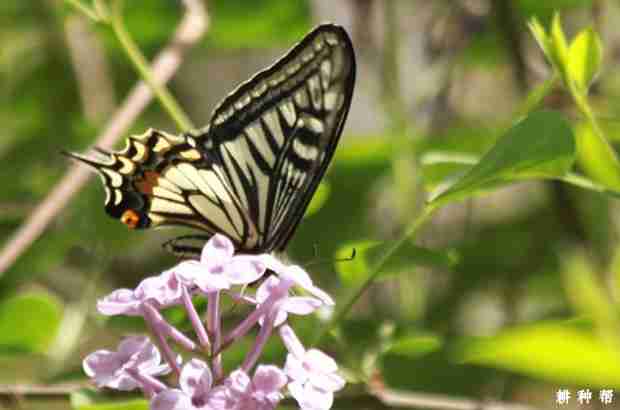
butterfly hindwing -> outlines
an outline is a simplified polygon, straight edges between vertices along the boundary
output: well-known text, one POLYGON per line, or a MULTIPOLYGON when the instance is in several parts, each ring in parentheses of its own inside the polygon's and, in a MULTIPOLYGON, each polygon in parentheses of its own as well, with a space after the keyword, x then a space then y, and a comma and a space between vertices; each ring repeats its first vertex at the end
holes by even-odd
MULTIPOLYGON (((181 225, 199 229, 209 236, 218 232, 225 234, 244 252, 267 252, 284 248, 302 216, 332 157, 350 106, 355 78, 355 61, 350 39, 342 28, 328 24, 316 28, 273 65, 241 85, 218 105, 208 126, 201 131, 175 136, 154 129, 128 139, 125 148, 118 152, 102 152, 99 159, 75 154, 70 155, 96 168, 103 180, 106 192, 105 208, 108 213, 133 228, 146 228, 170 225, 181 225)), ((179 249, 187 250, 195 247, 178 245, 179 249)))
POLYGON ((105 208, 108 214, 121 220, 132 228, 147 228, 170 225, 182 225, 200 229, 210 234, 221 231, 239 244, 243 235, 242 227, 233 223, 239 219, 239 210, 225 184, 218 176, 219 166, 212 161, 195 147, 195 142, 191 136, 176 136, 152 129, 141 135, 129 138, 124 149, 118 152, 108 153, 101 153, 102 159, 89 158, 76 154, 69 154, 95 167, 102 178, 106 192, 105 208))

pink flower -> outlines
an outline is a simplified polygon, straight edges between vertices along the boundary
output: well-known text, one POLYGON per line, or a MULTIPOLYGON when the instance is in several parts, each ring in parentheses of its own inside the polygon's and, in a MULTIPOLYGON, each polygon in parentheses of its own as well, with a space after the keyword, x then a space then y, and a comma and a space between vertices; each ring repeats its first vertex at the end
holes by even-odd
POLYGON ((264 275, 266 267, 260 256, 248 255, 234 255, 234 247, 232 242, 226 237, 220 234, 215 234, 207 243, 201 253, 200 261, 186 261, 179 264, 174 270, 186 280, 190 280, 204 292, 212 292, 227 289, 234 285, 242 285, 254 282, 264 275))
POLYGON ((149 301, 154 307, 161 308, 181 304, 182 287, 191 287, 192 283, 177 273, 174 268, 163 272, 157 276, 144 279, 137 287, 134 292, 137 299, 144 301, 149 301))
POLYGON ((281 327, 280 332, 283 341, 289 351, 286 361, 284 371, 291 380, 288 386, 288 390, 297 401, 302 410, 326 410, 330 408, 333 402, 333 392, 342 389, 345 384, 345 380, 337 374, 338 367, 336 362, 330 357, 321 351, 316 349, 305 350, 291 328, 287 325, 281 327))
POLYGON ((107 387, 127 391, 140 387, 140 383, 131 375, 131 370, 148 377, 166 374, 170 371, 169 365, 161 364, 161 356, 159 351, 144 335, 125 338, 119 345, 117 353, 106 350, 100 350, 90 354, 83 360, 83 368, 85 372, 95 383, 99 387, 107 387))
POLYGON ((229 408, 221 406, 226 402, 223 399, 223 387, 217 387, 213 388, 213 376, 207 364, 199 359, 193 359, 184 365, 180 375, 179 382, 180 389, 171 389, 165 390, 154 396, 150 404, 150 410, 216 410, 229 408))
POLYGON ((110 316, 122 314, 130 316, 138 316, 142 314, 141 309, 142 301, 136 297, 133 290, 122 288, 114 291, 97 302, 97 309, 101 314, 110 316))
POLYGON ((329 295, 321 289, 314 285, 309 275, 300 267, 296 265, 286 265, 273 256, 271 255, 259 255, 260 259, 266 267, 276 273, 280 279, 293 281, 294 285, 301 288, 314 297, 320 300, 327 306, 333 306, 335 303, 329 295))
MULTIPOLYGON (((276 327, 284 323, 287 318, 288 313, 299 315, 306 315, 313 312, 324 304, 323 301, 314 297, 290 296, 285 296, 275 302, 277 313, 275 317, 274 326, 276 327)), ((281 286, 282 280, 275 276, 271 276, 258 287, 256 294, 256 298, 259 307, 268 299, 271 294, 281 286)))
POLYGON ((281 391, 287 383, 287 378, 284 372, 276 366, 270 365, 259 365, 256 370, 252 379, 242 370, 236 370, 231 373, 225 384, 227 388, 228 405, 236 410, 270 410, 274 409, 283 397, 281 391))
POLYGON ((182 299, 183 286, 190 287, 191 283, 171 269, 164 272, 157 276, 149 277, 141 281, 135 290, 125 289, 119 289, 114 291, 109 295, 98 301, 97 306, 99 312, 105 315, 117 315, 122 314, 130 316, 143 315, 142 306, 146 301, 157 309, 181 303, 182 299))

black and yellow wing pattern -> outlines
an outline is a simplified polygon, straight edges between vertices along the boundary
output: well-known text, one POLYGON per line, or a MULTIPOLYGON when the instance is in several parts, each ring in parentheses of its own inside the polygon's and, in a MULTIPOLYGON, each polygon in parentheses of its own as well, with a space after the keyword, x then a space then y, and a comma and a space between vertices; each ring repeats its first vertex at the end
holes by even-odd
POLYGON ((132 228, 146 228, 170 225, 184 225, 204 231, 205 237, 218 233, 227 235, 240 251, 254 253, 283 249, 296 229, 334 153, 350 107, 354 87, 356 66, 352 44, 345 30, 337 25, 325 24, 317 27, 272 66, 260 72, 237 88, 218 105, 209 124, 197 132, 175 135, 151 129, 142 135, 129 137, 125 148, 118 152, 98 151, 96 156, 70 155, 94 167, 102 178, 106 193, 105 208, 108 214, 132 228))

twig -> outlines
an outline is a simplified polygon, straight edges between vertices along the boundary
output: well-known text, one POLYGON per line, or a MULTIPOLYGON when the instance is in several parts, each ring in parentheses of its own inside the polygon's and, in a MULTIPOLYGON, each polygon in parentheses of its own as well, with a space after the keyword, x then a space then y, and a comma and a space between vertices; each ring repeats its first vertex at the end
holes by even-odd
POLYGON ((164 86, 155 79, 148 67, 148 62, 131 36, 125 26, 122 15, 122 0, 116 0, 113 4, 110 22, 116 36, 126 52, 131 62, 156 95, 163 106, 180 129, 185 132, 196 128, 189 118, 175 100, 165 86, 164 86))
MULTIPOLYGON (((90 172, 84 167, 76 165, 72 166, 62 179, 44 200, 34 211, 27 220, 11 237, 0 253, 0 278, 17 259, 42 233, 49 224, 86 182, 90 176, 90 172)), ((200 39, 207 29, 208 25, 208 16, 201 0, 183 0, 187 11, 178 26, 170 42, 156 57, 151 67, 154 80, 160 84, 167 82, 176 71, 181 63, 186 50, 200 39)), ((104 148, 111 148, 153 98, 153 92, 144 81, 140 81, 132 90, 124 102, 114 114, 106 127, 97 139, 95 145, 104 148)))
POLYGON ((79 11, 88 17, 92 20, 96 22, 100 21, 100 18, 98 14, 87 6, 83 4, 80 0, 65 0, 79 11))
POLYGON ((101 40, 92 29, 92 24, 82 15, 76 14, 65 17, 64 28, 66 41, 81 99, 84 116, 92 124, 101 125, 104 119, 109 118, 115 107, 115 101, 114 88, 109 73, 109 68, 101 40))
POLYGON ((69 384, 49 385, 29 385, 25 384, 23 385, 17 384, 13 385, 7 384, 0 384, 0 396, 35 396, 39 398, 44 397, 49 397, 68 396, 74 392, 82 388, 88 387, 91 385, 84 383, 73 383, 69 384))

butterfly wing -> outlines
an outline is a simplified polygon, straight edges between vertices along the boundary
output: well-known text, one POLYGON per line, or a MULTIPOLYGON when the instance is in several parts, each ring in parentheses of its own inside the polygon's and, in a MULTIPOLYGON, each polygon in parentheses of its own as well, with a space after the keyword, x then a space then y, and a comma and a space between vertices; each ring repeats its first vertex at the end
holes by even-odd
POLYGON ((69 155, 94 167, 101 176, 106 193, 105 208, 109 215, 120 220, 131 228, 140 229, 170 225, 181 225, 200 229, 210 235, 217 232, 224 233, 240 246, 242 242, 241 238, 247 236, 249 221, 244 220, 239 216, 244 214, 226 183, 219 166, 201 150, 196 148, 196 141, 190 135, 174 136, 161 131, 151 129, 142 135, 130 137, 122 151, 109 153, 100 151, 98 159, 71 153, 69 155))
POLYGON ((228 185, 247 208, 247 217, 252 223, 254 232, 244 239, 244 249, 274 250, 284 248, 302 217, 333 155, 349 110, 355 81, 355 60, 351 41, 343 28, 326 23, 317 27, 281 59, 240 86, 216 108, 211 122, 204 132, 203 146, 222 164, 228 185))
POLYGON ((247 252, 264 252, 283 248, 293 233, 329 163, 339 138, 350 106, 355 78, 355 61, 350 39, 342 28, 332 25, 320 25, 272 66, 261 72, 232 92, 215 110, 210 124, 200 132, 176 136, 152 129, 140 136, 130 137, 123 151, 108 153, 102 151, 100 159, 74 154, 68 154, 94 167, 102 177, 106 192, 105 210, 132 228, 146 228, 169 225, 182 225, 200 229, 208 235, 220 232, 231 238, 238 249, 247 252))

